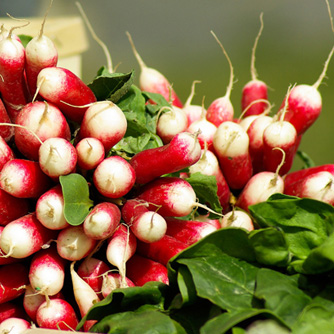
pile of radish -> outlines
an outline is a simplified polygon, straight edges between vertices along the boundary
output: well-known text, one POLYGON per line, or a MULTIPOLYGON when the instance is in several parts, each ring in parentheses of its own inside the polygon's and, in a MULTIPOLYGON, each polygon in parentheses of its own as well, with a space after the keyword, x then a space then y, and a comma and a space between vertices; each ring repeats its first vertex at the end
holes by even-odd
MULTIPOLYGON (((232 226, 249 230, 257 229, 248 210, 249 206, 266 200, 275 193, 314 198, 334 205, 334 163, 290 172, 297 151, 303 135, 320 115, 322 103, 318 89, 325 76, 334 48, 330 52, 319 77, 313 85, 300 84, 287 88, 282 97, 282 104, 275 113, 268 100, 267 85, 258 79, 254 68, 256 46, 263 27, 261 14, 261 28, 255 42, 252 55, 252 80, 245 85, 241 97, 241 116, 236 118, 230 98, 234 78, 232 62, 217 36, 212 32, 230 66, 231 75, 226 95, 210 102, 208 107, 191 104, 196 81, 188 100, 183 104, 164 75, 146 66, 136 50, 129 32, 128 37, 141 68, 138 88, 132 84, 132 88, 147 93, 146 107, 155 108, 158 100, 168 102, 159 108, 153 130, 157 144, 132 154, 116 154, 114 149, 128 135, 128 121, 119 99, 99 99, 92 88, 69 70, 57 66, 57 51, 52 41, 43 34, 44 21, 39 34, 24 45, 14 30, 23 25, 14 21, 12 29, 1 25, 0 36, 0 320, 0 334, 15 327, 18 333, 33 327, 54 329, 73 330, 95 302, 103 299, 115 289, 142 285, 150 281, 168 282, 167 262, 175 255, 216 230, 232 226), (220 209, 213 208, 208 201, 200 201, 189 179, 197 174, 215 180, 215 190, 220 209), (70 195, 86 195, 84 201, 71 203, 70 195), (73 209, 72 214, 65 210, 67 205, 73 209)), ((88 332, 95 321, 86 321, 83 329, 88 332)), ((105 79, 114 74, 110 61, 105 79)))

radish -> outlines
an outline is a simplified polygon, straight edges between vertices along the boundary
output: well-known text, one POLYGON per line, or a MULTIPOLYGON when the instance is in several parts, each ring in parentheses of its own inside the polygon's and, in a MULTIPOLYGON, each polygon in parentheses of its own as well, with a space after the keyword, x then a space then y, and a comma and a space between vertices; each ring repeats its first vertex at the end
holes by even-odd
MULTIPOLYGON (((140 255, 150 259, 158 262, 165 266, 167 266, 168 261, 173 257, 188 247, 188 243, 183 242, 179 240, 172 236, 166 234, 159 240, 155 242, 150 243, 146 243, 138 240, 136 253, 140 255)), ((127 274, 131 280, 131 275, 127 274)))
POLYGON ((51 103, 37 101, 24 105, 16 119, 16 124, 21 125, 21 127, 15 127, 15 144, 21 153, 28 159, 38 161, 39 148, 40 148, 42 142, 49 138, 56 137, 60 137, 70 141, 71 137, 71 131, 68 123, 62 112, 56 106, 51 103))
POLYGON ((46 299, 45 295, 40 294, 33 289, 30 284, 26 286, 23 298, 22 304, 24 309, 26 313, 33 322, 36 322, 36 314, 39 307, 46 299))
MULTIPOLYGON (((70 270, 73 289, 74 296, 77 304, 80 311, 81 317, 85 316, 94 303, 99 301, 99 298, 95 291, 78 275, 74 268, 75 261, 70 264, 70 270)), ((97 321, 94 320, 87 320, 84 325, 84 331, 88 331, 92 325, 97 321)))
POLYGON ((101 290, 103 297, 103 298, 107 297, 110 293, 119 288, 134 287, 135 285, 130 279, 126 277, 124 283, 121 276, 119 273, 108 273, 104 275, 103 276, 103 281, 102 285, 101 290))
POLYGON ((7 264, 0 267, 0 304, 13 300, 18 297, 24 294, 26 285, 29 284, 28 273, 28 268, 26 263, 14 263, 10 264, 7 264))
POLYGON ((231 189, 242 189, 251 177, 253 173, 251 158, 249 151, 249 138, 245 130, 237 123, 227 121, 224 122, 218 127, 213 139, 213 146, 221 167, 224 176, 228 184, 231 189))
POLYGON ((97 241, 89 237, 85 234, 82 225, 76 226, 70 226, 60 231, 57 237, 57 250, 59 255, 63 258, 70 261, 75 261, 83 259, 91 253, 96 245, 97 241))
POLYGON ((102 292, 102 287, 105 277, 110 270, 109 265, 103 261, 97 258, 91 257, 86 257, 83 261, 79 266, 77 270, 77 274, 96 292, 99 297, 102 292))
POLYGON ((106 202, 102 202, 95 205, 91 210, 85 219, 83 223, 83 229, 85 234, 89 237, 96 240, 102 240, 111 237, 120 223, 121 219, 121 212, 117 205, 113 203, 106 202))
MULTIPOLYGON (((12 263, 19 262, 20 262, 20 259, 15 258, 8 256, 10 257, 4 257, 0 256, 0 266, 12 263)), ((3 232, 4 226, 0 226, 0 240, 1 238, 1 233, 3 232)), ((0 254, 3 254, 3 252, 0 247, 0 254)))
POLYGON ((36 323, 40 328, 49 329, 69 331, 71 330, 74 331, 79 322, 78 318, 74 309, 69 302, 62 298, 56 298, 52 299, 48 299, 41 304, 38 309, 36 315, 36 323))
POLYGON ((216 229, 217 229, 221 228, 221 221, 220 223, 221 218, 217 219, 213 219, 209 218, 209 214, 205 214, 207 215, 197 215, 196 217, 196 221, 202 222, 206 222, 210 224, 216 229))
POLYGON ((206 113, 206 117, 208 121, 209 121, 218 127, 222 122, 228 121, 232 121, 234 114, 234 109, 230 99, 231 92, 233 87, 234 76, 234 72, 232 64, 230 59, 222 44, 218 39, 216 35, 211 31, 212 34, 218 43, 222 50, 229 64, 230 70, 230 78, 228 86, 225 95, 214 100, 207 109, 206 113))
POLYGON ((134 54, 139 64, 140 68, 139 85, 142 91, 146 91, 148 92, 161 94, 166 100, 171 102, 171 104, 177 107, 181 108, 183 107, 182 103, 173 89, 171 85, 165 76, 158 71, 150 67, 147 67, 140 56, 135 47, 131 36, 129 32, 126 32, 127 35, 134 54))
MULTIPOLYGON (((12 138, 14 135, 14 128, 7 126, 0 126, 0 135, 3 139, 5 142, 9 142, 12 138)), ((11 123, 11 120, 9 116, 6 108, 1 98, 0 99, 0 123, 11 123)))
POLYGON ((197 134, 192 134, 188 132, 183 132, 178 134, 167 144, 160 147, 145 150, 136 154, 131 158, 130 163, 136 174, 136 183, 143 184, 163 175, 176 172, 190 166, 198 161, 201 155, 201 148, 197 138, 197 134))
POLYGON ((244 113, 244 117, 251 115, 258 115, 263 113, 266 107, 266 102, 261 102, 257 103, 250 106, 253 101, 260 100, 267 100, 268 96, 268 89, 266 83, 260 80, 258 80, 256 71, 255 66, 255 52, 257 47, 258 41, 262 33, 263 29, 263 13, 260 14, 260 20, 261 26, 257 36, 252 50, 251 65, 251 80, 242 88, 241 108, 243 112, 247 108, 249 109, 244 113))
POLYGON ((216 227, 212 224, 208 222, 203 222, 195 220, 184 220, 178 219, 171 217, 166 217, 167 225, 167 229, 166 234, 175 238, 188 245, 190 245, 200 240, 206 236, 212 233, 218 229, 218 227, 216 227))
POLYGON ((156 211, 163 216, 181 217, 189 215, 195 208, 201 207, 211 212, 216 213, 206 206, 196 201, 196 194, 189 182, 179 177, 161 177, 148 183, 142 187, 137 197, 149 203, 149 210, 156 211))
POLYGON ((174 136, 178 134, 187 130, 188 125, 188 121, 187 116, 184 110, 174 106, 169 107, 162 107, 159 111, 163 113, 157 117, 158 119, 156 127, 156 131, 157 135, 161 138, 164 144, 166 144, 170 142, 174 136), (163 110, 167 109, 167 111, 163 110))
POLYGON ((43 193, 50 188, 51 184, 51 179, 47 175, 43 173, 38 162, 33 161, 24 159, 20 159, 16 158, 9 161, 4 165, 0 173, 0 187, 5 191, 11 195, 15 197, 22 198, 37 198, 43 193))
POLYGON ((223 228, 231 227, 238 228, 242 228, 248 230, 246 231, 250 231, 254 230, 254 224, 249 214, 241 210, 233 209, 233 210, 225 214, 221 221, 222 227, 223 228))
POLYGON ((35 208, 36 216, 42 225, 49 229, 54 230, 60 230, 70 226, 66 220, 64 214, 64 200, 61 186, 62 185, 58 184, 41 195, 37 200, 35 208))
POLYGON ((36 91, 37 81, 37 77, 41 69, 48 67, 52 67, 57 65, 58 59, 58 52, 53 42, 49 37, 45 36, 43 32, 46 19, 49 10, 51 6, 53 1, 51 0, 49 7, 47 11, 44 16, 39 33, 39 34, 31 39, 27 44, 25 50, 25 55, 26 59, 25 70, 27 81, 28 86, 31 96, 35 96, 34 95, 36 91))
POLYGON ((5 226, 1 234, 0 243, 0 247, 6 257, 11 256, 15 258, 26 258, 39 250, 47 243, 52 240, 55 235, 54 231, 45 228, 37 219, 35 213, 31 213, 12 221, 5 226))
POLYGON ((15 317, 11 317, 1 322, 0 327, 0 333, 3 334, 20 334, 24 333, 27 329, 31 328, 31 324, 27 320, 20 318, 15 317))
POLYGON ((161 282, 169 285, 168 273, 167 268, 159 262, 146 258, 137 254, 135 254, 127 263, 127 277, 137 286, 142 286, 148 282, 153 281, 161 282))
POLYGON ((11 302, 7 302, 0 304, 0 324, 5 320, 9 318, 15 317, 18 318, 24 318, 25 316, 25 312, 21 305, 19 303, 15 303, 15 301, 11 302))
POLYGON ((126 275, 126 263, 134 254, 136 250, 137 244, 137 240, 135 236, 131 230, 126 226, 121 224, 110 239, 109 239, 107 244, 106 255, 108 262, 117 268, 123 280, 125 279, 126 275))
POLYGON ((105 149, 102 143, 99 139, 92 137, 87 137, 79 141, 75 146, 77 153, 77 163, 79 167, 83 170, 90 170, 95 169, 100 162, 102 162, 105 157, 105 149))
POLYGON ((118 198, 123 196, 127 194, 132 188, 135 183, 136 177, 135 171, 131 165, 123 158, 119 156, 111 156, 106 158, 98 165, 94 171, 93 176, 93 182, 96 188, 101 195, 110 198, 118 198))
POLYGON ((164 236, 166 232, 167 226, 165 219, 158 213, 154 211, 150 211, 148 208, 148 204, 147 202, 135 199, 129 199, 123 206, 121 211, 123 220, 124 220, 138 239, 144 242, 151 243, 160 240, 164 236))
POLYGON ((53 103, 63 112, 67 119, 75 122, 80 123, 83 117, 87 107, 78 107, 96 102, 96 97, 92 91, 81 79, 68 69, 54 66, 42 69, 39 73, 37 79, 37 88, 36 93, 39 93, 48 103, 53 103))
POLYGON ((45 140, 42 144, 39 149, 39 164, 43 172, 47 175, 52 179, 57 181, 60 175, 67 175, 75 171, 77 160, 77 152, 75 148, 71 142, 64 138, 57 137, 53 137, 45 140))
POLYGON ((14 151, 12 149, 7 143, 4 139, 4 138, 0 136, 0 172, 1 170, 7 161, 14 159, 15 157, 14 151))
POLYGON ((329 63, 334 51, 334 47, 333 47, 324 65, 323 71, 316 82, 312 85, 301 84, 293 87, 291 91, 288 95, 284 100, 282 104, 281 109, 283 109, 287 103, 287 109, 283 120, 290 122, 296 129, 298 136, 303 134, 317 119, 321 113, 322 105, 322 99, 318 89, 320 85, 325 77, 326 73, 329 63), (286 104, 285 100, 288 99, 286 104))
POLYGON ((82 120, 78 136, 80 140, 87 137, 93 137, 99 139, 102 143, 106 152, 107 152, 124 137, 127 129, 127 120, 122 110, 117 105, 110 101, 102 101, 91 104, 85 112, 82 120))
POLYGON ((29 271, 29 281, 32 288, 38 293, 49 296, 53 296, 60 292, 64 286, 65 272, 65 263, 64 259, 60 257, 56 250, 53 246, 47 249, 43 249, 34 254, 31 261, 29 271))

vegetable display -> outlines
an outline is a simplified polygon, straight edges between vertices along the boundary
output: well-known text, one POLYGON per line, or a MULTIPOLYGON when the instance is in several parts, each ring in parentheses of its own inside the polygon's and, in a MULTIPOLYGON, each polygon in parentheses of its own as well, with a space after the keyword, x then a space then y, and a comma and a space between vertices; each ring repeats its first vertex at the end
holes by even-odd
POLYGON ((86 332, 109 333, 219 334, 267 333, 284 334, 332 333, 334 324, 334 164, 312 166, 306 157, 304 169, 291 171, 295 155, 304 156, 298 148, 305 132, 320 116, 322 105, 319 87, 325 77, 334 51, 333 46, 314 85, 301 84, 287 87, 281 106, 275 109, 268 101, 268 86, 256 76, 254 52, 263 29, 263 12, 260 16, 261 26, 252 50, 251 79, 241 90, 241 117, 236 118, 230 96, 234 80, 232 61, 216 34, 210 31, 229 63, 230 78, 225 95, 209 103, 209 107, 192 105, 196 81, 187 100, 183 103, 166 77, 143 62, 128 31, 127 36, 140 68, 137 86, 135 72, 115 73, 108 51, 95 34, 81 6, 77 4, 92 34, 105 50, 108 66, 102 66, 89 84, 69 70, 58 66, 58 54, 53 42, 43 34, 46 14, 37 37, 14 34, 23 24, 0 27, 0 334, 23 333, 27 329, 73 330, 86 332))

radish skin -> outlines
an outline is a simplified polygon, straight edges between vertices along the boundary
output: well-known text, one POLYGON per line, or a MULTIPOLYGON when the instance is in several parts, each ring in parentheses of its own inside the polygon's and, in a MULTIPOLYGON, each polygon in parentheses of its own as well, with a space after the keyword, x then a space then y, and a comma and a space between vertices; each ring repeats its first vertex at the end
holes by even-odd
POLYGON ((0 171, 1 171, 4 165, 10 160, 14 159, 15 157, 15 155, 12 149, 7 143, 4 139, 4 138, 0 136, 0 171))
MULTIPOLYGON (((5 142, 9 142, 12 138, 14 135, 14 128, 7 126, 0 126, 0 135, 3 139, 5 142)), ((4 123, 6 124, 11 123, 11 120, 8 113, 6 108, 1 98, 0 99, 0 123, 4 123)))
POLYGON ((191 92, 182 109, 186 114, 188 121, 188 126, 190 126, 193 122, 198 120, 201 119, 203 114, 206 115, 206 109, 202 106, 198 105, 194 105, 192 104, 192 100, 195 94, 195 84, 201 82, 197 80, 194 80, 192 84, 191 91, 191 92))
POLYGON ((25 312, 22 306, 14 301, 12 302, 7 302, 0 304, 0 324, 5 320, 9 318, 15 317, 16 318, 24 318, 25 316, 25 312))
POLYGON ((99 163, 103 161, 105 157, 105 149, 102 143, 99 139, 91 137, 86 137, 88 138, 84 138, 77 143, 75 147, 77 152, 77 163, 79 167, 83 170, 91 170, 96 168, 99 164, 99 163))
POLYGON ((0 323, 0 333, 3 334, 20 334, 24 333, 27 329, 31 328, 31 324, 27 320, 20 318, 14 317, 12 317, 7 319, 0 323))
POLYGON ((103 297, 104 298, 108 296, 114 290, 119 288, 134 287, 135 285, 130 279, 126 277, 124 283, 121 276, 119 273, 109 273, 105 275, 103 275, 103 281, 102 285, 101 290, 103 297))
POLYGON ((221 222, 222 228, 233 227, 247 229, 245 230, 250 231, 254 230, 254 224, 251 218, 246 212, 239 210, 233 210, 224 215, 221 222))

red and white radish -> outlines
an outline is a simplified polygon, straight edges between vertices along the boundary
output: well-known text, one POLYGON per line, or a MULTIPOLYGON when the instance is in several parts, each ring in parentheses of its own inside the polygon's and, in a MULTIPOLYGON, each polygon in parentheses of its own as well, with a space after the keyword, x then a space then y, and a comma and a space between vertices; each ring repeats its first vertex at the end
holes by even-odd
POLYGON ((102 162, 105 157, 105 149, 102 143, 99 139, 92 137, 87 137, 79 141, 75 146, 77 153, 77 163, 79 167, 83 170, 91 170, 97 167, 100 162, 102 162))
POLYGON ((136 175, 134 170, 132 166, 123 158, 119 156, 111 156, 106 158, 98 165, 94 171, 93 176, 93 182, 96 188, 100 194, 108 198, 118 198, 123 196, 127 194, 132 188, 135 183, 136 179, 136 175))
POLYGON ((133 287, 136 285, 128 278, 126 276, 124 281, 119 273, 108 273, 104 275, 103 276, 103 281, 101 289, 102 294, 104 298, 108 296, 110 293, 119 288, 133 287))
POLYGON ((26 316, 23 306, 18 303, 14 300, 15 301, 11 301, 0 304, 0 324, 5 320, 9 318, 15 317, 16 318, 23 318, 26 316))
POLYGON ((254 230, 254 224, 250 216, 245 212, 241 210, 239 210, 233 209, 233 210, 225 214, 221 221, 222 228, 233 227, 247 229, 245 230, 250 231, 254 230))
POLYGON ((4 139, 4 138, 0 136, 0 171, 1 171, 4 165, 10 160, 14 159, 15 157, 14 151, 12 149, 7 143, 4 139))
POLYGON ((130 161, 131 166, 133 167, 136 174, 136 183, 143 184, 163 175, 179 171, 194 164, 200 159, 201 153, 201 148, 197 138, 197 134, 192 134, 188 132, 184 132, 179 134, 178 134, 167 144, 160 147, 145 150, 138 153, 133 156, 130 161))
POLYGON ((25 332, 26 330, 31 328, 31 325, 29 321, 22 318, 12 317, 7 319, 0 323, 0 333, 3 334, 21 334, 25 332))
POLYGON ((226 121, 232 121, 234 116, 234 109, 230 99, 231 92, 233 87, 234 79, 234 72, 233 68, 232 63, 225 49, 222 44, 218 39, 216 35, 211 31, 212 34, 218 43, 222 50, 229 64, 230 70, 230 77, 228 86, 225 95, 214 100, 207 109, 206 113, 206 117, 208 121, 209 121, 218 127, 222 123, 226 121))
MULTIPOLYGON (((0 126, 0 135, 3 139, 4 141, 9 142, 12 138, 14 135, 14 128, 4 125, 5 126, 0 126)), ((0 99, 0 123, 4 123, 6 124, 11 123, 11 120, 8 113, 6 108, 1 98, 0 99)))
MULTIPOLYGON (((19 262, 22 260, 20 259, 11 257, 11 256, 6 257, 0 256, 0 266, 12 263, 19 262)), ((0 240, 1 238, 1 233, 3 232, 4 226, 0 226, 0 240)), ((1 249, 0 247, 0 254, 2 254, 4 253, 1 249)))

